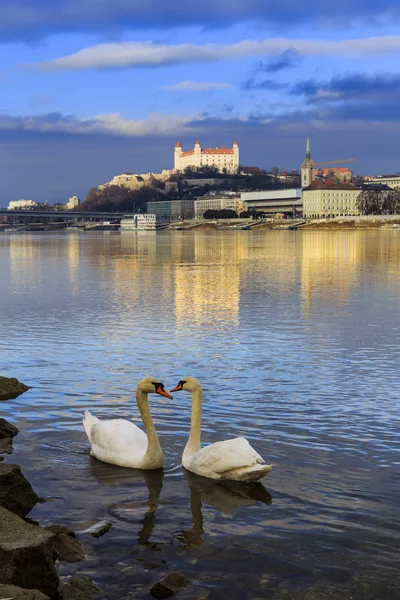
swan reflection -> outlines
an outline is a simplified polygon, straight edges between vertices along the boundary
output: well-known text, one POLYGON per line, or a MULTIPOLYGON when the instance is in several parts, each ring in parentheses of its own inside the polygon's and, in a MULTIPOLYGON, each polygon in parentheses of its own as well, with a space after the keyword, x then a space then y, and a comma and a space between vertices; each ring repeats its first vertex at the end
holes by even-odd
POLYGON ((160 523, 160 532, 164 529, 164 535, 169 538, 155 543, 150 540, 156 526, 156 513, 160 506, 160 495, 164 484, 172 488, 178 480, 162 470, 150 470, 142 471, 113 466, 91 459, 90 464, 91 475, 101 484, 123 486, 123 493, 130 488, 132 500, 117 502, 108 507, 110 516, 119 521, 141 525, 137 535, 138 544, 154 550, 160 549, 160 544, 169 542, 171 535, 183 548, 192 549, 200 547, 203 542, 204 526, 203 505, 211 506, 225 517, 233 518, 239 508, 261 503, 267 505, 272 504, 272 497, 261 482, 242 482, 226 480, 218 481, 200 476, 183 469, 184 477, 190 493, 190 503, 188 507, 187 494, 175 496, 173 500, 176 516, 175 523, 181 521, 186 507, 190 509, 191 525, 190 529, 182 529, 166 532, 166 523, 160 523))
POLYGON ((150 538, 153 532, 155 524, 155 514, 159 505, 160 496, 163 484, 164 473, 163 469, 149 470, 138 470, 112 466, 93 459, 90 462, 91 474, 98 482, 107 485, 126 485, 135 491, 135 500, 124 502, 118 502, 108 507, 110 515, 121 521, 133 523, 137 523, 139 519, 142 526, 138 533, 138 545, 150 545, 156 549, 156 545, 150 543, 150 538), (147 494, 137 493, 137 484, 144 482, 147 489, 147 494))
POLYGON ((203 541, 202 536, 204 532, 202 507, 203 503, 213 507, 225 516, 232 518, 240 507, 252 505, 258 502, 268 505, 272 504, 272 497, 261 482, 243 482, 227 480, 215 480, 197 475, 183 468, 185 478, 190 491, 190 504, 193 525, 190 530, 174 532, 173 536, 186 548, 191 549, 200 547, 203 541))

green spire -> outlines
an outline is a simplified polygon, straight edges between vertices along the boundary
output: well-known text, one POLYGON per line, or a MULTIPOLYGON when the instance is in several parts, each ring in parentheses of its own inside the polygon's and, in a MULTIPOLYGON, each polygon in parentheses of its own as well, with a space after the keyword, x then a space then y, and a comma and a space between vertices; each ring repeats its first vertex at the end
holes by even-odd
POLYGON ((310 147, 310 140, 311 139, 307 138, 306 149, 306 154, 305 159, 303 165, 304 166, 312 165, 313 164, 312 161, 310 147))

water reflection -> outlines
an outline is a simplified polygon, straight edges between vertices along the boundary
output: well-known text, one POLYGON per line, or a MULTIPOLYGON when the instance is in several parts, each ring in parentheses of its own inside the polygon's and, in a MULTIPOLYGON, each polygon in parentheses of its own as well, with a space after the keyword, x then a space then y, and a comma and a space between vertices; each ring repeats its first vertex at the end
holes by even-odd
MULTIPOLYGON (((90 463, 90 473, 98 482, 104 485, 131 485, 134 489, 140 481, 147 487, 147 493, 143 499, 127 502, 121 502, 114 504, 109 507, 109 512, 111 516, 121 521, 136 523, 141 516, 141 528, 138 533, 137 541, 139 545, 145 546, 150 544, 150 538, 153 532, 155 525, 155 516, 160 500, 160 496, 163 484, 164 473, 162 469, 142 471, 120 467, 111 466, 91 458, 90 463)), ((156 550, 156 546, 152 544, 152 548, 156 550)))

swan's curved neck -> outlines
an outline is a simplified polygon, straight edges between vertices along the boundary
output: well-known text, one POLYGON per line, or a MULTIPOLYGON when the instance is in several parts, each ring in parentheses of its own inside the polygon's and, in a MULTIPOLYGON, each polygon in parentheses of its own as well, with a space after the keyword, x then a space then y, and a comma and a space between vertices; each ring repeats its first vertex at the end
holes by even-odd
POLYGON ((143 458, 143 462, 152 461, 159 458, 161 452, 161 448, 158 437, 150 411, 148 403, 148 394, 141 389, 139 387, 136 392, 136 400, 141 416, 148 439, 148 444, 146 452, 143 458))
POLYGON ((201 447, 201 427, 202 405, 202 389, 200 383, 191 393, 191 423, 190 434, 183 455, 183 459, 197 452, 201 447))

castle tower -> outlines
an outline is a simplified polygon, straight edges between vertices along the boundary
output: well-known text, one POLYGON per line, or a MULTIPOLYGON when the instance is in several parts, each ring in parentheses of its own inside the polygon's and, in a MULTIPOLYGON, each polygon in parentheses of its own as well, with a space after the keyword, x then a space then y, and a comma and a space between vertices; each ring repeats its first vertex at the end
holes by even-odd
POLYGON ((178 141, 175 147, 174 156, 174 168, 175 170, 179 170, 180 166, 180 159, 183 149, 182 151, 182 146, 180 142, 178 141))
POLYGON ((301 167, 301 183, 302 187, 307 187, 311 184, 314 179, 314 169, 313 162, 311 157, 310 144, 310 140, 311 139, 307 138, 306 149, 306 155, 303 163, 301 167))
POLYGON ((239 146, 237 141, 234 141, 233 144, 233 152, 234 156, 233 165, 232 169, 234 173, 238 173, 239 169, 239 146))

